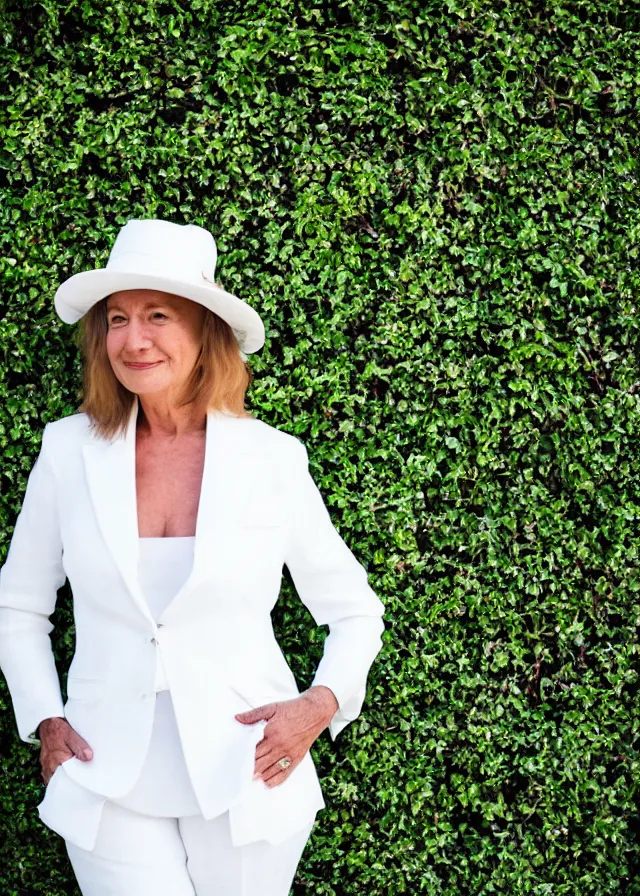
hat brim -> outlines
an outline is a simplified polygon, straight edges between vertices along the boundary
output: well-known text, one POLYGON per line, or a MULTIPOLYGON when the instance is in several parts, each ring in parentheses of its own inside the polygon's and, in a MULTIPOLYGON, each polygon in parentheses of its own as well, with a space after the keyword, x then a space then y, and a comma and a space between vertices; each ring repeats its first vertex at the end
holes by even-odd
POLYGON ((76 323, 93 305, 113 292, 132 289, 153 289, 181 296, 203 305, 226 321, 233 329, 242 351, 248 354, 260 350, 266 341, 264 325, 257 311, 241 299, 214 285, 200 285, 149 274, 121 272, 98 269, 78 273, 70 277, 59 286, 54 297, 55 310, 62 321, 68 324, 76 323))

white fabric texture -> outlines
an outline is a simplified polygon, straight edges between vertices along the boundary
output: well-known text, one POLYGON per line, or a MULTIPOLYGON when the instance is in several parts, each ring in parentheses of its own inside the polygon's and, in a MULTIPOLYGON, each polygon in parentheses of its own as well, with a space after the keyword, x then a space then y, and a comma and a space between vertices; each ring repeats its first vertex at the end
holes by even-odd
POLYGON ((44 822, 82 848, 92 848, 97 832, 97 809, 89 827, 73 806, 86 803, 88 789, 99 801, 129 794, 140 777, 150 745, 156 712, 156 672, 160 655, 167 674, 188 773, 205 820, 229 811, 232 842, 238 846, 261 840, 278 844, 300 829, 324 804, 318 775, 310 751, 283 784, 271 789, 252 777, 256 745, 263 736, 262 723, 243 725, 234 716, 245 709, 298 698, 299 686, 274 635, 271 614, 280 594, 284 566, 317 625, 328 626, 322 658, 312 682, 332 689, 339 705, 328 727, 332 739, 361 712, 370 664, 380 650, 384 608, 367 581, 367 574, 338 533, 312 477, 305 446, 297 438, 261 421, 210 410, 207 414, 204 463, 191 574, 158 619, 154 619, 138 579, 139 540, 135 483, 137 422, 140 408, 136 395, 124 431, 112 441, 100 438, 81 412, 47 423, 0 577, 0 667, 6 678, 21 739, 39 745, 33 731, 44 718, 63 715, 94 750, 91 762, 69 757, 53 776, 38 809, 44 822), (59 589, 67 577, 73 596, 75 651, 67 674, 67 700, 63 703, 50 635, 59 589))
MULTIPOLYGON (((157 655, 156 694, 155 713, 150 745, 141 774, 131 791, 113 802, 137 812, 155 816, 179 818, 183 816, 200 814, 200 808, 188 774, 168 683, 159 651, 157 655)), ((158 619, 187 579, 192 567, 195 537, 140 537, 139 568, 140 584, 154 619, 158 619)))
POLYGON ((263 840, 235 847, 231 839, 228 812, 208 821, 199 816, 179 819, 155 818, 133 812, 112 802, 105 804, 95 847, 88 852, 67 840, 66 847, 73 870, 83 896, 215 896, 288 896, 297 867, 316 819, 280 844, 274 845, 263 840))
MULTIPOLYGON (((192 568, 195 543, 195 536, 187 537, 142 537, 138 539, 139 545, 138 573, 140 585, 149 608, 156 623, 161 618, 162 614, 188 578, 192 568)), ((155 687, 156 692, 167 690, 169 686, 162 660, 162 654, 158 650, 155 687)))
MULTIPOLYGON (((297 867, 315 821, 315 817, 291 837, 276 845, 261 841, 239 846, 233 845, 228 811, 209 821, 202 817, 187 771, 167 680, 162 673, 156 679, 158 689, 151 740, 140 778, 126 796, 115 800, 100 800, 101 814, 94 849, 86 850, 69 840, 64 842, 82 896, 138 896, 149 893, 159 896, 288 896, 297 867)), ((142 588, 155 619, 159 618, 190 573, 195 538, 140 538, 139 574, 142 588)), ((89 801, 85 806, 76 802, 76 810, 86 813, 88 825, 95 807, 89 801)))

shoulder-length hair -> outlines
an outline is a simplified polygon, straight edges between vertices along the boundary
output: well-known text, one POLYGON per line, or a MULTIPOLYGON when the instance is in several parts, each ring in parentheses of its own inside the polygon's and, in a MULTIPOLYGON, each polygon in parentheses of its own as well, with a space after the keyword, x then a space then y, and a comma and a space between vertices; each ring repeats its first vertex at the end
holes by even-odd
MULTIPOLYGON (((232 327, 213 311, 205 309, 200 350, 179 405, 194 403, 212 410, 219 410, 237 417, 253 418, 253 414, 244 409, 245 395, 253 380, 251 370, 241 354, 240 347, 232 327)), ((125 432, 135 395, 120 382, 115 375, 107 354, 106 341, 108 326, 106 296, 90 308, 80 320, 76 333, 76 341, 81 353, 83 365, 82 403, 78 411, 88 414, 91 428, 98 436, 110 440, 125 432)))

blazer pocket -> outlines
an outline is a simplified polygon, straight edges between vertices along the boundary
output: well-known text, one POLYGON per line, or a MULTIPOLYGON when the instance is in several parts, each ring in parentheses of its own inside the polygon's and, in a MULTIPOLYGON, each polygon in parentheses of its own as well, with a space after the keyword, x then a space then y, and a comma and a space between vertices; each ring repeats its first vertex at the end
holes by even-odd
POLYGON ((244 690, 241 691, 234 687, 233 690, 243 701, 247 705, 247 709, 254 709, 274 703, 284 702, 285 701, 294 698, 292 697, 275 696, 272 694, 259 694, 251 693, 247 694, 244 690))
POLYGON ((247 696, 247 692, 245 688, 238 688, 234 685, 230 685, 231 690, 246 704, 247 709, 253 709, 263 704, 259 701, 257 701, 251 696, 247 696))
POLYGON ((56 767, 49 780, 45 786, 45 789, 49 788, 52 783, 54 778, 62 768, 62 766, 66 764, 77 757, 71 756, 61 761, 56 767))
POLYGON ((68 677, 67 682, 67 693, 68 699, 84 702, 93 702, 101 698, 105 690, 106 681, 101 679, 94 679, 74 677, 68 677))
POLYGON ((289 700, 294 699, 300 695, 295 686, 278 688, 269 688, 268 685, 260 684, 252 684, 241 680, 239 683, 234 682, 228 686, 252 709, 272 703, 282 702, 289 700))

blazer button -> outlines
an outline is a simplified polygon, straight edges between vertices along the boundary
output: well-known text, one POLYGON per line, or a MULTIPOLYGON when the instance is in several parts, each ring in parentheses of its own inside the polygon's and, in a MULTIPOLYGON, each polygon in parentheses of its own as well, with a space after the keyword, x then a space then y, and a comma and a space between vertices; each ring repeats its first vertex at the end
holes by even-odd
POLYGON ((158 643, 157 639, 154 637, 150 639, 150 643, 157 645, 158 643))

